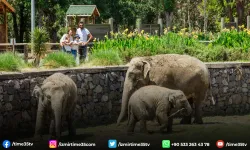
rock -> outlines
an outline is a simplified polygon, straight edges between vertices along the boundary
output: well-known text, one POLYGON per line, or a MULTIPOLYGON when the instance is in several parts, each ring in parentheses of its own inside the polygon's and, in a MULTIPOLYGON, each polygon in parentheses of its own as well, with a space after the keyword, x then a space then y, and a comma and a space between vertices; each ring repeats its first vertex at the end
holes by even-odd
POLYGON ((242 92, 245 93, 249 92, 248 91, 248 88, 242 88, 242 92))
POLYGON ((30 107, 30 102, 28 101, 22 101, 21 105, 22 103, 22 107, 25 111, 26 110, 30 107))
POLYGON ((6 94, 3 96, 3 100, 5 103, 9 102, 9 96, 10 95, 6 94))
POLYGON ((212 78, 212 83, 211 81, 212 85, 216 83, 216 79, 214 78, 212 78))
POLYGON ((0 101, 1 103, 4 99, 4 97, 1 93, 0 95, 0 101))
POLYGON ((123 76, 119 76, 121 77, 117 80, 119 81, 123 81, 121 82, 125 81, 125 78, 123 76))
POLYGON ((89 89, 88 88, 88 84, 85 82, 81 84, 81 88, 89 89))
POLYGON ((217 103, 218 108, 219 107, 223 107, 224 105, 224 101, 220 101, 218 102, 217 103))
POLYGON ((24 122, 29 121, 31 121, 31 118, 27 111, 23 111, 22 114, 22 119, 24 122))
POLYGON ((228 87, 223 87, 223 93, 227 93, 228 89, 228 87))
POLYGON ((249 111, 250 109, 250 105, 249 104, 245 104, 245 110, 249 111))
POLYGON ((0 86, 0 94, 4 93, 3 92, 3 86, 0 86))
POLYGON ((99 77, 99 76, 100 75, 96 74, 94 75, 93 76, 93 83, 96 85, 98 85, 100 80, 99 77))
POLYGON ((101 86, 104 86, 105 85, 105 81, 103 80, 101 80, 99 81, 101 86))
POLYGON ((103 89, 99 84, 94 90, 95 93, 101 93, 103 89))
POLYGON ((243 96, 242 100, 242 104, 243 104, 247 103, 248 97, 247 96, 243 96))
POLYGON ((95 86, 94 85, 92 82, 89 82, 89 88, 90 90, 94 89, 95 86))
POLYGON ((229 81, 228 87, 230 88, 234 88, 236 84, 236 82, 234 81, 230 82, 229 81))
POLYGON ((97 103, 98 101, 98 99, 94 99, 94 102, 97 103))
POLYGON ((240 94, 236 94, 236 95, 231 96, 232 102, 232 104, 240 104, 242 102, 242 98, 240 94))
POLYGON ((82 81, 82 79, 80 74, 77 74, 77 79, 78 81, 82 81))
POLYGON ((212 74, 214 78, 215 77, 219 75, 219 72, 216 72, 212 74))
POLYGON ((14 89, 19 90, 20 89, 20 85, 18 81, 15 81, 14 89))
POLYGON ((77 81, 76 84, 77 88, 80 88, 82 83, 79 81, 77 81))
POLYGON ((243 83, 242 86, 243 88, 247 88, 247 84, 245 83, 243 83))
POLYGON ((13 101, 14 95, 9 95, 9 102, 13 101))
POLYGON ((37 99, 33 97, 31 99, 31 105, 34 106, 38 105, 38 99, 37 99))
POLYGON ((106 102, 108 101, 108 96, 107 95, 103 95, 101 99, 101 101, 106 102))
POLYGON ((80 89, 82 90, 82 95, 87 95, 87 90, 84 88, 80 89))
POLYGON ((0 115, 3 110, 4 112, 3 108, 4 109, 1 102, 0 103, 0 115))
POLYGON ((250 104, 250 97, 248 97, 248 99, 247 103, 250 104))
POLYGON ((108 94, 110 95, 108 96, 110 100, 114 100, 116 97, 116 92, 112 91, 108 94))
POLYGON ((12 111, 13 108, 11 103, 6 103, 5 106, 5 111, 12 111))
POLYGON ((87 77, 85 76, 87 81, 91 82, 92 80, 93 82, 93 78, 89 75, 87 77))
POLYGON ((223 78, 222 83, 224 86, 228 85, 228 83, 225 78, 224 80, 223 78))

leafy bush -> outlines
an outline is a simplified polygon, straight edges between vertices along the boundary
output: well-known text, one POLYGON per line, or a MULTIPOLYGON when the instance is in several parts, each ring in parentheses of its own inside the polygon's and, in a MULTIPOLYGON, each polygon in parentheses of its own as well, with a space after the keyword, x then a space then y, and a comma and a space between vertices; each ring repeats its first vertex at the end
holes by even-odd
POLYGON ((4 52, 6 53, 1 53, 0 56, 0 70, 3 71, 19 71, 23 66, 24 68, 25 64, 22 58, 18 57, 17 53, 15 56, 13 53, 9 52, 4 52))
POLYGON ((32 44, 34 52, 36 58, 35 59, 35 65, 37 66, 39 65, 41 56, 45 54, 46 50, 46 48, 45 44, 48 40, 49 39, 49 35, 45 28, 41 27, 41 28, 36 27, 34 30, 34 31, 32 35, 33 40, 32 44))
POLYGON ((123 64, 122 60, 119 55, 118 52, 119 51, 105 50, 94 50, 90 56, 90 60, 93 65, 109 66, 110 65, 119 65, 123 64))
POLYGON ((42 61, 42 66, 44 66, 46 68, 51 68, 68 67, 75 67, 76 65, 75 59, 74 59, 73 55, 63 52, 54 52, 56 53, 51 53, 46 56, 42 61))

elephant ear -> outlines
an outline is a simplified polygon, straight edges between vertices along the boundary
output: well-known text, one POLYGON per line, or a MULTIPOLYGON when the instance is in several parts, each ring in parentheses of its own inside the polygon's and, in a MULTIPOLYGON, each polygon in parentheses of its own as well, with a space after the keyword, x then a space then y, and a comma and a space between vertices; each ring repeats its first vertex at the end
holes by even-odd
POLYGON ((149 62, 147 61, 142 61, 143 63, 143 73, 144 79, 148 77, 147 76, 149 72, 151 67, 149 62))
POLYGON ((168 98, 168 100, 170 104, 172 107, 173 108, 177 107, 176 106, 176 102, 175 97, 173 94, 170 94, 168 98))

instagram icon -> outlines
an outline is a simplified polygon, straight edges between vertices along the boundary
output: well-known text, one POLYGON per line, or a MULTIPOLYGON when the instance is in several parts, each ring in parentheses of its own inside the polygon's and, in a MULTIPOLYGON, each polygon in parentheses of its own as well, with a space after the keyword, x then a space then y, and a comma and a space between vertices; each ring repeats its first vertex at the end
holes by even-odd
POLYGON ((49 143, 49 148, 57 148, 57 140, 50 140, 49 143))

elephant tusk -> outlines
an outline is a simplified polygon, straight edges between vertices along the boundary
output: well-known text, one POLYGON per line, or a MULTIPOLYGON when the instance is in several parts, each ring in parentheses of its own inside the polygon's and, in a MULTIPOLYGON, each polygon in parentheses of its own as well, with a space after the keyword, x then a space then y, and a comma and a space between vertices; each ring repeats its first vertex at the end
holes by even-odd
POLYGON ((151 66, 149 62, 147 61, 141 61, 148 64, 149 68, 150 71, 151 66))

